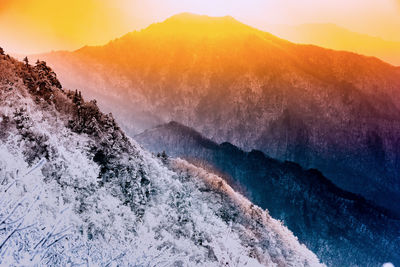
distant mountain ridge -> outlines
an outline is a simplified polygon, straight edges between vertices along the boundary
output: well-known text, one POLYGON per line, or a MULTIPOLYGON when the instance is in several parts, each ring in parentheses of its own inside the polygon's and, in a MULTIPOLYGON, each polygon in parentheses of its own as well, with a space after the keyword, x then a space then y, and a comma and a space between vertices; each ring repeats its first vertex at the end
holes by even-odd
POLYGON ((171 122, 148 130, 134 137, 143 146, 154 153, 160 153, 164 151, 169 155, 185 159, 199 166, 203 166, 222 175, 234 189, 240 190, 256 204, 261 207, 269 210, 272 216, 283 221, 287 227, 323 261, 329 266, 379 266, 388 261, 396 265, 400 265, 400 240, 400 220, 393 217, 390 213, 375 206, 358 195, 344 191, 333 184, 317 170, 305 170, 295 163, 291 162, 280 162, 265 155, 259 151, 245 152, 229 143, 218 144, 202 136, 194 130, 176 122, 171 122))
POLYGON ((393 211, 400 213, 400 69, 375 58, 308 45, 298 45, 245 25, 229 17, 217 18, 184 14, 150 26, 142 31, 130 33, 103 46, 95 47, 86 47, 74 52, 57 52, 39 56, 53 65, 63 83, 70 88, 87 88, 82 92, 86 96, 96 98, 100 106, 107 112, 112 111, 119 123, 131 136, 160 124, 173 120, 192 127, 214 141, 219 142, 227 141, 244 149, 258 149, 277 159, 297 162, 307 168, 318 168, 332 181, 343 189, 360 194, 393 211))
POLYGON ((276 35, 296 43, 316 45, 332 49, 349 51, 370 56, 374 56, 379 58, 396 66, 400 66, 400 42, 388 41, 381 38, 358 33, 351 31, 331 23, 326 23, 324 24, 304 24, 295 26, 279 25, 272 25, 265 27, 267 28, 276 35))

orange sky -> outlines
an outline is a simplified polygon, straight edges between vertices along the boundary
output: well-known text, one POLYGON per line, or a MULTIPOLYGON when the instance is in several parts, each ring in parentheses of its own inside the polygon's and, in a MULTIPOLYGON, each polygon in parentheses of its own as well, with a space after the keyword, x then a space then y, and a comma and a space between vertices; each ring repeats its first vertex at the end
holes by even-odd
POLYGON ((384 38, 390 40, 400 41, 400 0, 253 0, 105 0, 0 0, 0 43, 8 52, 17 53, 33 53, 64 49, 76 49, 87 44, 92 45, 103 44, 130 31, 142 28, 153 22, 161 21, 170 16, 182 12, 191 12, 215 16, 230 15, 246 23, 264 30, 268 29, 268 25, 275 24, 334 23, 354 31, 384 38))

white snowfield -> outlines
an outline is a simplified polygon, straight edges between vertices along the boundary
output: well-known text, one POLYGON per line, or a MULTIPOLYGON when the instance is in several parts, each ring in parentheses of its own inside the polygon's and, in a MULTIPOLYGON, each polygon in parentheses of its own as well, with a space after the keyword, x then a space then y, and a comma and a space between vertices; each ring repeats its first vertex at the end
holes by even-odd
POLYGON ((131 167, 135 174, 140 172, 141 178, 127 177, 127 173, 116 173, 114 179, 99 185, 100 166, 94 161, 89 148, 94 140, 88 135, 75 133, 65 125, 66 118, 50 104, 45 109, 34 101, 21 80, 16 77, 11 87, 0 75, 0 125, 10 125, 6 128, 0 128, 0 266, 323 266, 314 254, 298 242, 297 238, 278 221, 270 217, 267 211, 262 210, 234 191, 220 178, 179 159, 160 159, 139 147, 133 140, 129 141, 136 155, 128 160, 129 155, 121 154, 118 160, 131 167), (3 123, 5 119, 12 121, 20 107, 24 109, 25 125, 29 125, 29 132, 44 137, 40 141, 28 139, 11 123, 3 123), (41 142, 51 152, 47 158, 37 158, 29 166, 25 157, 36 154, 34 142, 41 142), (131 181, 127 192, 122 191, 121 183, 131 181))

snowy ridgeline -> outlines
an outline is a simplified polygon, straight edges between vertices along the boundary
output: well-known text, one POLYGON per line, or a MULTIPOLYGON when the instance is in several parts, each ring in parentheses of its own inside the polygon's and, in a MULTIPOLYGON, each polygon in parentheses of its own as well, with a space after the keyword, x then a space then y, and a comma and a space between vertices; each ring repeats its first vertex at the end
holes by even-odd
POLYGON ((54 73, 42 63, 32 68, 0 54, 0 266, 25 266, 40 265, 63 266, 238 266, 322 266, 314 254, 298 242, 295 236, 279 222, 235 192, 220 178, 179 159, 160 159, 145 151, 123 134, 110 115, 104 115, 97 110, 94 102, 84 102, 78 93, 63 91, 57 84, 54 73))
POLYGON ((285 265, 317 265, 318 261, 312 253, 298 243, 294 236, 278 222, 231 190, 222 180, 190 165, 183 161, 175 161, 173 166, 179 170, 179 175, 163 170, 155 178, 164 182, 158 193, 140 221, 118 198, 114 197, 104 188, 95 190, 94 194, 83 201, 91 207, 81 215, 76 211, 81 204, 76 200, 83 197, 73 186, 61 188, 55 181, 46 182, 39 169, 30 172, 25 162, 2 147, 0 151, 2 157, 1 166, 1 203, 1 264, 9 266, 16 265, 97 265, 120 264, 124 265, 167 266, 177 263, 183 266, 206 265, 211 266, 226 263, 230 266, 253 266, 264 265, 273 266, 273 262, 285 265))

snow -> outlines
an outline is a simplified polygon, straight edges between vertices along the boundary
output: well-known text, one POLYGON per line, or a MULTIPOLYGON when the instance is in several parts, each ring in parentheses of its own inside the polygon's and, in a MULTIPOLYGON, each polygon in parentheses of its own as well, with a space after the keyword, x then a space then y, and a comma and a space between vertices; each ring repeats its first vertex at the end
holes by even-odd
MULTIPOLYGON (((220 178, 179 159, 168 159, 166 163, 141 148, 130 139, 124 143, 116 130, 98 138, 86 133, 73 132, 68 126, 68 114, 61 114, 54 105, 34 101, 24 84, 11 72, 9 78, 17 81, 11 91, 4 90, 5 79, 0 76, 0 118, 10 118, 11 122, 6 124, 7 129, 0 129, 0 266, 73 266, 77 265, 98 266, 322 266, 317 257, 297 240, 289 230, 262 210, 234 191, 220 178), (101 166, 94 161, 94 153, 90 149, 97 146, 100 141, 102 146, 115 154, 109 166, 122 166, 109 172, 109 179, 99 183, 101 166), (117 142, 110 142, 112 134, 117 134, 117 142), (18 129, 16 120, 21 118, 22 126, 18 129), (44 149, 46 153, 39 154, 39 148, 44 149), (22 110, 21 114, 16 115, 15 110, 22 110)), ((91 120, 96 128, 98 122, 91 120)))

